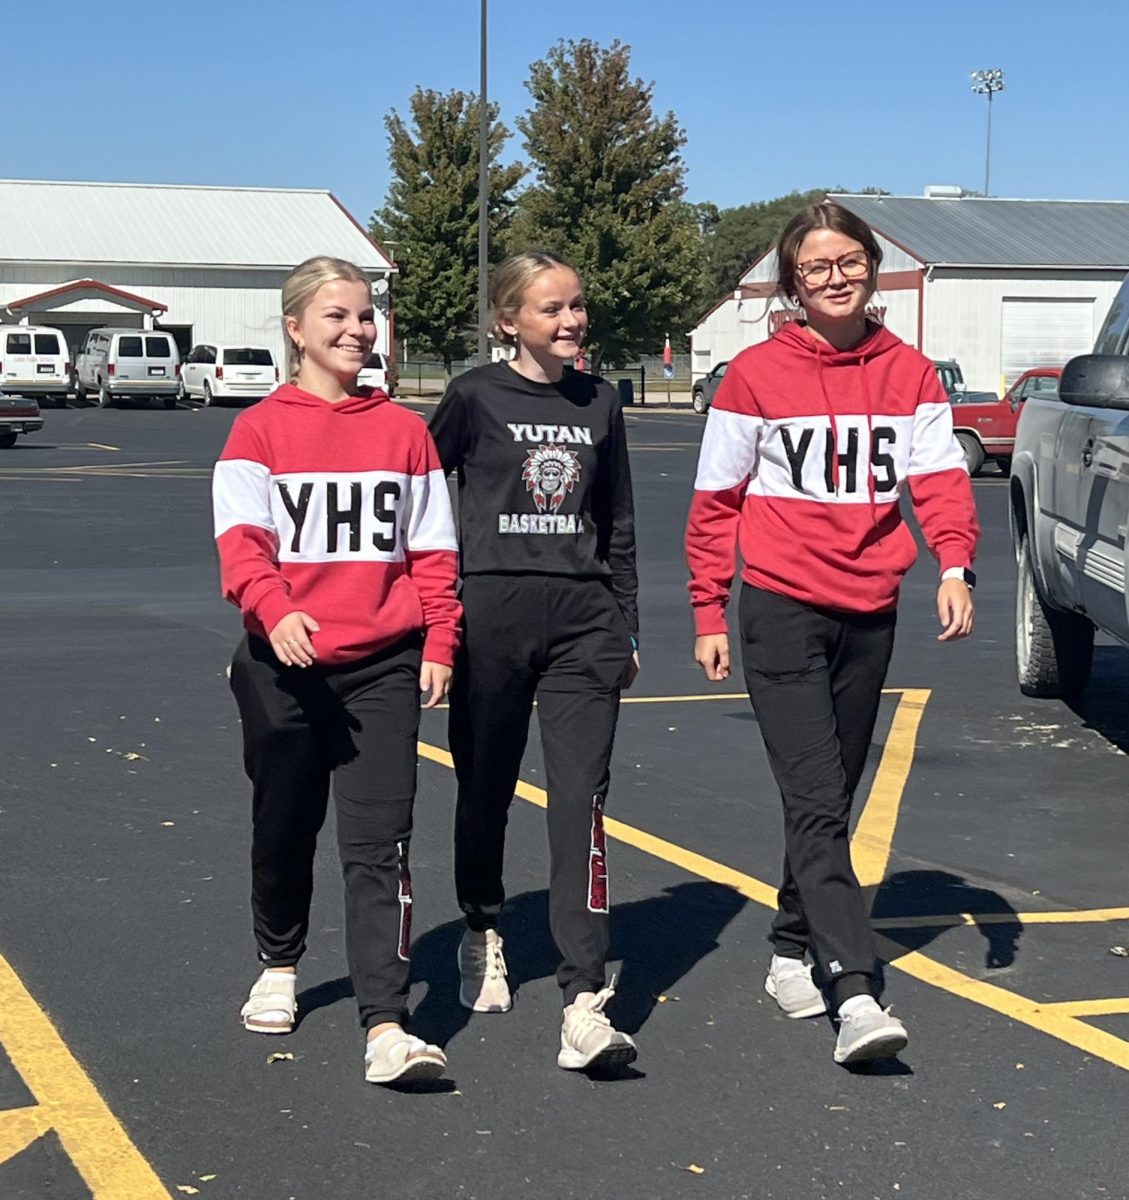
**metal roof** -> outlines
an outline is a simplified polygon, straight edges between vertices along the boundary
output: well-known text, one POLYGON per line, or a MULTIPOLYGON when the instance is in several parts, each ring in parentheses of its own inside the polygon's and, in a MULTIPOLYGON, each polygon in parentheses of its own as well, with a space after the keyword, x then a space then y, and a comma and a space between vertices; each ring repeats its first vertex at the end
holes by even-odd
POLYGON ((0 182, 0 260, 25 262, 143 264, 233 267, 290 267, 318 253, 342 257, 368 270, 385 271, 393 267, 389 258, 369 238, 361 227, 329 191, 6 180, 0 182))
POLYGON ((1082 267, 1129 270, 1129 202, 912 197, 837 195, 836 200, 925 264, 1004 267, 1082 267))

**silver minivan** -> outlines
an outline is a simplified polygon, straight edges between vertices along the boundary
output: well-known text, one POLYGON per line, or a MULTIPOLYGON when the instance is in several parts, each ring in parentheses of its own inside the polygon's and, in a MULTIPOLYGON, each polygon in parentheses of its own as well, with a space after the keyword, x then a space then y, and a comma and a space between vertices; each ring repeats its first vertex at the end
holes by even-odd
POLYGON ((180 361, 176 344, 170 334, 158 331, 123 328, 104 327, 92 330, 88 333, 76 357, 75 374, 75 398, 80 401, 96 397, 99 407, 107 407, 121 398, 161 400, 167 410, 175 407, 179 387, 180 361))

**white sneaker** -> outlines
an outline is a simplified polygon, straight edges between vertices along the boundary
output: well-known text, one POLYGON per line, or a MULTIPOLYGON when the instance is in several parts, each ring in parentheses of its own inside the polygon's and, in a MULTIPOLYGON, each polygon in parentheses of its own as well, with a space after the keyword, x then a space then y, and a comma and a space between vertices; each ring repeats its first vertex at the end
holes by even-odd
POLYGON ((466 1008, 476 1012, 508 1012, 512 1005, 512 1000, 506 977, 507 971, 503 953, 503 940, 493 928, 478 933, 468 928, 464 932, 458 948, 458 964, 460 976, 460 1003, 466 1008))
POLYGON ((626 1066, 637 1058, 637 1047, 630 1036, 615 1029, 603 1012, 604 1005, 615 995, 613 986, 609 985, 597 993, 588 992, 580 993, 571 1004, 564 1009, 557 1063, 562 1069, 577 1070, 595 1066, 602 1068, 626 1066))
POLYGON ((764 986, 766 993, 775 1000, 783 1013, 790 1018, 797 1019, 815 1016, 826 1012, 826 1002, 822 992, 817 988, 812 979, 811 966, 801 960, 773 955, 764 986))
POLYGON ((908 1034, 902 1022, 890 1015, 889 1010, 882 1009, 872 997, 867 996, 840 1016, 840 1027, 833 1058, 836 1063, 846 1064, 894 1056, 908 1044, 908 1034))

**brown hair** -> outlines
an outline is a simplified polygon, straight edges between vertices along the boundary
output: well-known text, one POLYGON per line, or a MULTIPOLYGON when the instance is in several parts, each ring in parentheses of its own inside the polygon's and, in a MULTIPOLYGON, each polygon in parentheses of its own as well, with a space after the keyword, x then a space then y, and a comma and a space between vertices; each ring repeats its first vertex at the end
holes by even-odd
POLYGON ((503 316, 512 317, 522 305, 525 293, 532 280, 543 271, 559 267, 575 270, 570 264, 550 252, 541 250, 526 250, 508 257, 495 268, 491 282, 490 299, 492 334, 496 340, 511 346, 516 344, 514 337, 501 329, 500 320, 503 316))
POLYGON ((301 363, 301 356, 286 326, 286 318, 290 317, 300 321, 303 313, 318 290, 326 283, 338 280, 363 283, 371 289, 371 281, 357 265, 332 256, 316 256, 302 262, 289 273, 283 282, 282 291, 283 334, 287 352, 287 378, 291 383, 296 379, 301 363))
POLYGON ((835 201, 828 199, 819 204, 806 207, 794 216, 781 233, 776 243, 777 267, 777 294, 784 299, 798 304, 798 298, 795 280, 798 254, 805 237, 815 229, 830 229, 858 242, 868 254, 870 261, 870 275, 868 281, 871 293, 876 290, 879 267, 882 259, 882 251, 871 229, 863 220, 835 201))

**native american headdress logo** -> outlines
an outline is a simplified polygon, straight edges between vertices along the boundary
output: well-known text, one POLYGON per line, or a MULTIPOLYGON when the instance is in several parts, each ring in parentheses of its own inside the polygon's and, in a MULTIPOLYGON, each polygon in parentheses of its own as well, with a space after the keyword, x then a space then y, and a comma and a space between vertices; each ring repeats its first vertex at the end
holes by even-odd
POLYGON ((556 513, 560 508, 566 495, 572 492, 581 470, 577 456, 573 451, 557 446, 542 445, 529 451, 523 467, 522 477, 539 513, 556 513))

